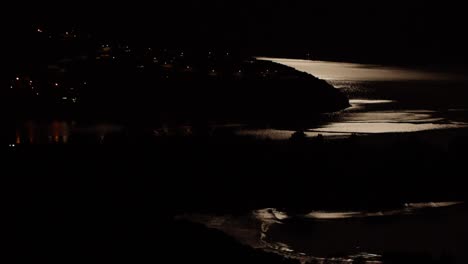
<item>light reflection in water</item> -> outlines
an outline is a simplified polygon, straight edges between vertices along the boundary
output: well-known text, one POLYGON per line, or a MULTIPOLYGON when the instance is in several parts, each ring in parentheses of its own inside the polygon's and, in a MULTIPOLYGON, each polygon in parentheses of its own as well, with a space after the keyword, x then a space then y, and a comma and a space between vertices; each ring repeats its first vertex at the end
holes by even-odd
POLYGON ((334 212, 328 211, 314 211, 307 214, 303 217, 308 218, 322 220, 328 220, 341 219, 354 218, 377 217, 399 215, 410 214, 414 214, 419 210, 433 208, 438 208, 449 207, 463 204, 463 202, 454 201, 456 202, 440 202, 418 203, 411 203, 405 204, 405 207, 401 209, 375 212, 369 212, 347 211, 334 212))
POLYGON ((392 133, 415 132, 431 130, 440 130, 447 129, 464 128, 468 127, 468 125, 464 123, 439 124, 433 123, 413 124, 415 123, 400 123, 388 122, 384 123, 368 122, 342 122, 340 123, 333 123, 325 125, 322 127, 310 130, 311 132, 322 133, 362 133, 366 134, 381 133, 392 133))
POLYGON ((321 79, 337 81, 419 81, 423 80, 430 81, 445 80, 466 79, 466 76, 462 75, 447 73, 427 71, 415 69, 396 67, 392 67, 377 65, 350 63, 336 62, 318 61, 294 59, 276 58, 256 58, 262 60, 268 60, 289 66, 301 71, 309 73, 321 79))
POLYGON ((396 103, 396 101, 392 100, 379 100, 359 99, 352 99, 348 101, 350 101, 351 107, 346 110, 349 111, 364 110, 366 106, 367 105, 376 105, 387 104, 396 103))
POLYGON ((107 135, 121 132, 123 128, 122 126, 104 123, 99 124, 83 125, 78 124, 74 121, 61 121, 56 120, 52 121, 27 121, 17 124, 14 141, 14 143, 18 145, 27 143, 30 144, 65 144, 70 143, 70 138, 77 135, 78 137, 85 136, 85 141, 90 139, 95 138, 95 141, 102 143, 107 135))
POLYGON ((49 133, 51 142, 48 143, 63 143, 65 142, 64 137, 68 137, 70 133, 70 125, 68 122, 62 121, 52 121, 48 128, 49 130, 48 135, 49 133))
POLYGON ((359 99, 350 101, 353 107, 343 113, 340 117, 339 121, 326 124, 321 127, 312 129, 309 131, 318 132, 359 133, 386 133, 409 132, 414 132, 430 130, 435 130, 459 128, 463 128, 468 127, 468 123, 462 122, 456 122, 440 116, 438 112, 430 110, 410 110, 388 111, 365 111, 367 105, 389 104, 394 102, 389 100, 364 100, 359 99))

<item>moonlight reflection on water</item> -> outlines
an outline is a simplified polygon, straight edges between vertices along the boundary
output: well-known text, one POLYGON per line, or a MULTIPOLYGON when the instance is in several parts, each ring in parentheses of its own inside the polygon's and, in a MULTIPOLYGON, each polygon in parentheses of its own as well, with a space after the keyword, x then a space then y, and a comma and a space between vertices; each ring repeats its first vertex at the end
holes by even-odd
POLYGON ((295 68, 295 69, 312 74, 320 79, 336 81, 414 81, 419 81, 424 80, 429 81, 446 80, 463 79, 467 77, 458 74, 427 71, 423 70, 398 67, 391 67, 378 65, 351 63, 319 61, 294 59, 278 58, 267 58, 259 57, 260 60, 268 60, 295 68))

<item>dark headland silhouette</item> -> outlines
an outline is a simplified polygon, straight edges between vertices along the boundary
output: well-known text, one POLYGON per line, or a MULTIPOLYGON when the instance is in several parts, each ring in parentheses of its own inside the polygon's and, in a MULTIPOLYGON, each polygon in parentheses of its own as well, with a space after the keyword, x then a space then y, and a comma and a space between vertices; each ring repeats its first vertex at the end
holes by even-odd
POLYGON ((170 49, 128 44, 124 41, 105 41, 95 38, 88 33, 75 30, 51 31, 45 27, 30 28, 30 42, 35 44, 26 50, 19 63, 10 70, 7 89, 3 89, 2 100, 7 109, 15 109, 13 115, 24 118, 36 118, 40 116, 97 119, 116 119, 120 121, 149 118, 164 115, 188 120, 201 119, 228 121, 237 121, 303 118, 313 118, 316 114, 341 110, 349 106, 347 98, 326 82, 292 68, 272 62, 258 60, 237 50, 227 49, 170 49))

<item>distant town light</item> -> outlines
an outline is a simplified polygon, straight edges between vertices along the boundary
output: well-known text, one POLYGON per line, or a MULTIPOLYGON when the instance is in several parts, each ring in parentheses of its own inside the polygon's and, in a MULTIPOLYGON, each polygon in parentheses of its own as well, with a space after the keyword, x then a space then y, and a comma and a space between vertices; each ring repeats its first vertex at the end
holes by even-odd
POLYGON ((16 77, 16 80, 19 81, 21 79, 18 77, 16 77))
POLYGON ((57 83, 55 83, 56 88, 58 86, 60 85, 57 83))
POLYGON ((63 100, 68 100, 68 97, 62 97, 63 100))
POLYGON ((13 144, 9 144, 9 147, 15 147, 17 145, 13 144))
POLYGON ((42 29, 38 28, 37 31, 38 33, 42 33, 43 32, 42 29))
POLYGON ((36 95, 39 96, 39 93, 37 91, 36 95))
POLYGON ((13 85, 12 86, 11 84, 10 89, 13 89, 13 85))

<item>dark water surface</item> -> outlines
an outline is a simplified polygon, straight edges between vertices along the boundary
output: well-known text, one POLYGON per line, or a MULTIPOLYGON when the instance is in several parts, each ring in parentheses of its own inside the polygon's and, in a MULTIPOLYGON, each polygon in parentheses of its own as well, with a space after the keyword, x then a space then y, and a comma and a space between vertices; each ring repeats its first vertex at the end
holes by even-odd
MULTIPOLYGON (((414 202, 408 201, 397 208, 385 209, 341 211, 331 210, 312 210, 308 213, 298 214, 275 208, 265 208, 242 215, 187 215, 182 217, 222 231, 238 239, 242 243, 310 263, 387 263, 395 260, 407 262, 428 260, 443 263, 463 263, 468 258, 464 245, 468 245, 468 213, 465 203, 456 201, 436 201, 414 202)), ((441 73, 409 69, 345 63, 318 62, 283 59, 270 59, 310 73, 327 80, 349 96, 352 107, 339 113, 325 115, 322 123, 305 131, 306 136, 314 137, 320 134, 329 138, 345 138, 355 134, 365 137, 369 135, 381 134, 376 143, 380 144, 394 137, 384 135, 394 134, 398 137, 418 132, 419 138, 424 138, 440 146, 446 146, 452 138, 453 133, 466 133, 464 128, 468 127, 468 82, 463 76, 453 73, 441 73)), ((272 128, 262 129, 241 129, 238 134, 282 140, 290 138, 294 130, 272 128)), ((282 190, 277 190, 280 196, 282 190)))

